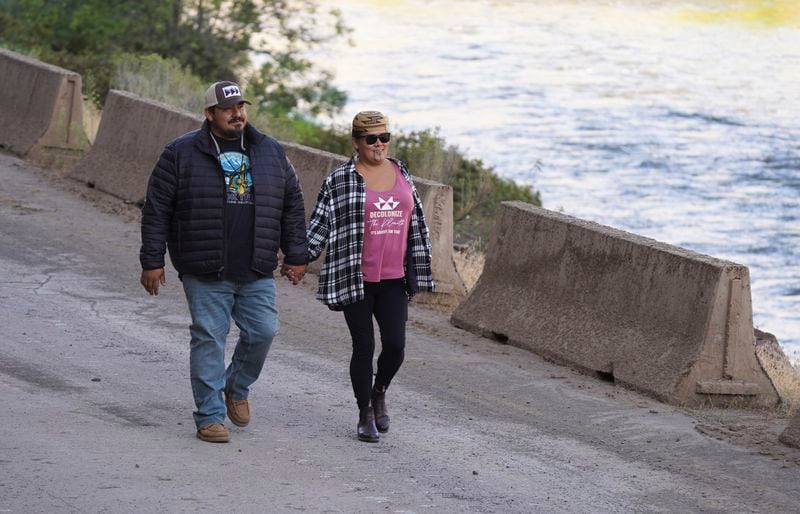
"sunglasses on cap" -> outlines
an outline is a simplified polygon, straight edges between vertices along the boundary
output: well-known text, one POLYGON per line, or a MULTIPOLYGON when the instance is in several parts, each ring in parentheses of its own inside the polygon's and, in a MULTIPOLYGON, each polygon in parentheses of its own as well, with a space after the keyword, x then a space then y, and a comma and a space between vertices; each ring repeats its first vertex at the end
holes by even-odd
POLYGON ((383 143, 387 143, 390 141, 391 135, 389 132, 378 134, 370 134, 358 137, 364 139, 367 145, 374 145, 379 139, 383 143))

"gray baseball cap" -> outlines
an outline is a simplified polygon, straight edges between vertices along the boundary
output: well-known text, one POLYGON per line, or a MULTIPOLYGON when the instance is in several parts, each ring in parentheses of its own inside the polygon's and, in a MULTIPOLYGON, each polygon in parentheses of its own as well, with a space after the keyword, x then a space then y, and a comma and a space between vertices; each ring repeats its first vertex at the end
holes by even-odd
POLYGON ((216 106, 225 109, 242 102, 252 104, 243 98, 242 92, 239 85, 230 81, 221 81, 213 84, 207 89, 205 96, 205 108, 216 106))

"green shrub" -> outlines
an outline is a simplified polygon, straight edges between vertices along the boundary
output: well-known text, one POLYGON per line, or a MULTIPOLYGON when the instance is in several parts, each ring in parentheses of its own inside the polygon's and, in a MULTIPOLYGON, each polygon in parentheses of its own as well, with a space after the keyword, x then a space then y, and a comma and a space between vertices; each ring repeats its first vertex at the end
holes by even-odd
POLYGON ((244 1, 160 0, 0 0, 0 43, 14 47, 35 49, 42 60, 81 73, 85 86, 84 93, 98 105, 102 104, 114 77, 117 57, 123 54, 156 55, 176 59, 207 83, 222 80, 246 81, 251 99, 260 109, 278 110, 284 113, 298 112, 334 114, 345 105, 346 95, 332 84, 333 75, 305 57, 317 48, 346 35, 348 31, 338 10, 322 8, 312 0, 248 0, 244 1), (256 69, 252 58, 256 54, 264 64, 256 69))
POLYGON ((452 185, 452 181, 463 159, 455 146, 447 145, 446 141, 439 135, 438 129, 415 131, 408 134, 399 133, 394 135, 392 150, 396 156, 407 163, 414 174, 438 182, 452 185))
POLYGON ((398 157, 408 163, 411 170, 416 175, 452 186, 453 192, 455 235, 457 241, 486 240, 492 227, 495 212, 502 201, 515 200, 541 205, 539 194, 530 187, 499 176, 492 168, 486 165, 479 159, 468 159, 461 154, 457 147, 450 145, 439 135, 438 130, 426 130, 407 134, 400 134, 394 138, 393 150, 398 157))

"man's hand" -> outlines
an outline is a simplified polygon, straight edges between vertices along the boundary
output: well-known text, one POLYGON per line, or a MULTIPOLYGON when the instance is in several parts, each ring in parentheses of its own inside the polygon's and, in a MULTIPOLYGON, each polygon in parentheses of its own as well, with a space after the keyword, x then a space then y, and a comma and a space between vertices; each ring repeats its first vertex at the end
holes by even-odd
POLYGON ((302 279, 306 273, 307 265, 294 265, 283 263, 281 267, 280 274, 286 277, 291 281, 293 285, 297 285, 302 279))
POLYGON ((158 295, 159 287, 166 284, 165 268, 160 268, 142 271, 140 282, 147 292, 151 295, 158 295))

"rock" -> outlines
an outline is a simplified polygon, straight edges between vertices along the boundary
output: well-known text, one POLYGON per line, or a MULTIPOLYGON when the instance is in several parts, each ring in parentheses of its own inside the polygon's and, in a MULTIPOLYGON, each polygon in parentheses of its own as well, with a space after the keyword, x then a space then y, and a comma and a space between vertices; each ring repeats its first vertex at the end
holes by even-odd
POLYGON ((755 329, 755 349, 757 357, 762 367, 772 382, 783 404, 791 408, 800 404, 800 372, 794 368, 790 361, 783 351, 774 335, 755 329))
POLYGON ((780 442, 790 447, 800 448, 800 372, 794 368, 780 347, 774 335, 755 329, 756 341, 756 354, 763 368, 772 381, 783 403, 788 407, 789 411, 794 413, 790 418, 789 423, 779 437, 780 442))
POLYGON ((789 424, 779 437, 779 441, 784 444, 796 448, 800 448, 800 410, 798 410, 790 420, 789 424))

